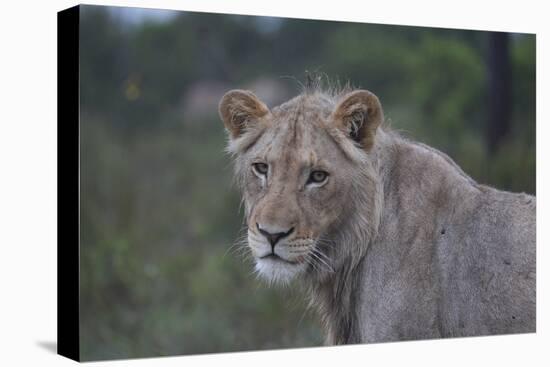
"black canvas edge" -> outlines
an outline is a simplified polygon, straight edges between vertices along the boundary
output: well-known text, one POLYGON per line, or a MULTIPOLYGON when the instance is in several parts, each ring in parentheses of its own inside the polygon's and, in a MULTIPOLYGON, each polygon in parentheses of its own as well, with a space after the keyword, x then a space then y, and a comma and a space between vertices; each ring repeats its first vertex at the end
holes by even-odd
POLYGON ((79 249, 80 245, 79 232, 80 219, 79 204, 79 132, 79 25, 80 7, 76 6, 57 13, 57 81, 58 85, 57 100, 57 171, 57 206, 57 354, 80 362, 79 323, 79 249))

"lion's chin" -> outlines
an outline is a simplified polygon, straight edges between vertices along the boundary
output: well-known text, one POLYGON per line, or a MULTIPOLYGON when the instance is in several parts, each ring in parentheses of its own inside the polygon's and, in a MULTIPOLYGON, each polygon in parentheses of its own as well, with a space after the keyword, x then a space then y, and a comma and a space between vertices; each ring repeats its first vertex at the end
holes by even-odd
POLYGON ((259 276, 270 283, 287 284, 297 277, 300 274, 305 271, 306 267, 303 263, 291 263, 281 260, 269 257, 267 258, 257 258, 256 261, 255 269, 259 276))

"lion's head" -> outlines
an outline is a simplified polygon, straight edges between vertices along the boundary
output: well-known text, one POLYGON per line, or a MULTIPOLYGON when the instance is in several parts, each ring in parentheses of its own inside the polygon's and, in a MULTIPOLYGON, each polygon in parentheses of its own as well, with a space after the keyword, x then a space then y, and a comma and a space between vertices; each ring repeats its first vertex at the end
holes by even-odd
POLYGON ((384 117, 378 98, 369 91, 359 90, 337 93, 327 93, 320 91, 308 91, 271 110, 250 91, 232 90, 224 95, 219 106, 219 113, 229 134, 228 151, 235 156, 236 177, 243 196, 248 234, 248 244, 254 257, 258 273, 269 281, 286 283, 300 274, 312 274, 316 276, 326 276, 344 261, 352 261, 363 254, 365 246, 356 239, 371 236, 378 225, 379 180, 373 168, 375 134, 384 117))

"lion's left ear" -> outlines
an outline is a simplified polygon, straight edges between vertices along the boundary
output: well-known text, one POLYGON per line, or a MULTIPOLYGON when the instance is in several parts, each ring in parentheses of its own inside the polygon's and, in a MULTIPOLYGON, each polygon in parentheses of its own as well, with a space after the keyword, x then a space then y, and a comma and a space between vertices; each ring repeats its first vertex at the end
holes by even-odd
POLYGON ((366 151, 370 150, 374 143, 374 138, 378 127, 382 122, 384 118, 382 108, 378 98, 372 93, 366 90, 356 90, 345 95, 341 100, 331 115, 332 122, 346 134, 350 138, 361 145, 366 151))
POLYGON ((224 95, 221 100, 219 106, 219 115, 230 134, 232 139, 236 139, 248 128, 270 113, 269 108, 251 92, 243 90, 231 90, 224 95))

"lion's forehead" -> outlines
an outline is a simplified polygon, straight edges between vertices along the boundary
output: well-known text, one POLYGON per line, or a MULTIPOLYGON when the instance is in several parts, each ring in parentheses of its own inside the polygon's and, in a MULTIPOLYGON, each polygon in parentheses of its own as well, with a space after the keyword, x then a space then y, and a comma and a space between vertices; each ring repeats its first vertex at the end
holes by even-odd
POLYGON ((268 127, 257 147, 256 154, 261 158, 271 162, 276 162, 284 166, 299 163, 305 165, 314 165, 325 154, 329 144, 328 140, 322 128, 313 126, 299 118, 294 120, 285 120, 277 121, 270 127, 268 127))
POLYGON ((250 152, 249 158, 253 160, 263 160, 281 167, 310 166, 318 164, 321 158, 330 161, 339 160, 342 156, 337 154, 338 146, 327 125, 327 119, 333 107, 333 101, 326 96, 313 94, 300 96, 284 104, 274 108, 271 116, 264 126, 261 135, 250 152))

